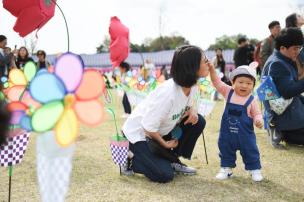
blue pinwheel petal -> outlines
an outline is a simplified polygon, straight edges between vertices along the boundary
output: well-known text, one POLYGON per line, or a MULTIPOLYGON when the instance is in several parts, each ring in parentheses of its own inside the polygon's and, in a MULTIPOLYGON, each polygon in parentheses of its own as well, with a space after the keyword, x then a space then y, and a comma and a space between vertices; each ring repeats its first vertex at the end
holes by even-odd
POLYGON ((66 91, 65 87, 63 83, 56 75, 49 73, 42 73, 38 75, 31 81, 30 88, 30 93, 32 97, 36 100, 41 103, 47 103, 52 101, 59 100, 63 99, 66 93, 66 91))

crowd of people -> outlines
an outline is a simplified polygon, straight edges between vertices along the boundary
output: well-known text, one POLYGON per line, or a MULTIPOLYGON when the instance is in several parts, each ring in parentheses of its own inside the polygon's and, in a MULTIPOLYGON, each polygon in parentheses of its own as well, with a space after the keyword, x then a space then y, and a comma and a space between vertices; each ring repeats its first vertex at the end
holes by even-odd
POLYGON ((46 55, 45 51, 41 50, 38 50, 36 54, 37 56, 37 61, 34 61, 32 57, 30 57, 29 52, 27 48, 23 46, 18 49, 17 49, 16 45, 13 51, 10 47, 7 47, 7 40, 6 36, 2 35, 0 35, 0 78, 3 76, 8 76, 8 74, 9 70, 15 68, 22 69, 27 62, 31 61, 36 63, 38 69, 44 68, 48 68, 50 67, 50 63, 46 60, 46 55))

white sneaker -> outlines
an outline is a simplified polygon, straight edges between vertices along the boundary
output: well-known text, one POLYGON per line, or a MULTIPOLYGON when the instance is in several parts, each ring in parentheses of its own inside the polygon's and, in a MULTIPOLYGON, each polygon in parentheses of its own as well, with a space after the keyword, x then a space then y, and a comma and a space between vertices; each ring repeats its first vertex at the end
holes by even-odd
POLYGON ((216 176, 216 179, 222 180, 227 179, 233 176, 231 175, 233 174, 231 168, 228 167, 224 168, 222 167, 219 172, 216 176))
POLYGON ((252 180, 256 182, 262 181, 263 179, 263 175, 262 177, 261 170, 259 169, 255 170, 253 170, 249 171, 252 177, 252 180))
POLYGON ((180 173, 187 175, 195 175, 196 173, 196 169, 191 167, 189 167, 182 163, 171 163, 171 165, 175 172, 180 173))

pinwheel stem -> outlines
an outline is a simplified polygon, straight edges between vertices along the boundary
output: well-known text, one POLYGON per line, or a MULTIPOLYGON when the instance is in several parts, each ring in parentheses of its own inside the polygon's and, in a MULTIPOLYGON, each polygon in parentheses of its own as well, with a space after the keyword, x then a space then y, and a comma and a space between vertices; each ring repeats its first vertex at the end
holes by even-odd
POLYGON ((64 19, 66 27, 67 34, 68 48, 68 53, 70 49, 69 31, 67 21, 64 14, 62 10, 55 0, 52 0, 53 3, 57 6, 61 13, 64 19))
POLYGON ((21 102, 24 95, 27 88, 26 86, 25 88, 21 94, 19 98, 19 102, 20 100, 21 102))
POLYGON ((112 115, 114 120, 116 131, 116 135, 118 141, 119 139, 119 134, 117 124, 115 115, 114 110, 109 107, 107 109, 108 113, 109 111, 112 115))
POLYGON ((11 181, 12 177, 13 167, 11 166, 9 166, 9 191, 8 202, 12 201, 10 200, 11 198, 11 181))

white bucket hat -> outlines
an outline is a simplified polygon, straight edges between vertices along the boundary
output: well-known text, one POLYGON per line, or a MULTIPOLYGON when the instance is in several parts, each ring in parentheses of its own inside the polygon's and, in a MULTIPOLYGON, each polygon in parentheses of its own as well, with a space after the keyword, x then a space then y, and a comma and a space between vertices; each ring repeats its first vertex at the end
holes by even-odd
POLYGON ((229 76, 231 81, 233 81, 234 78, 238 75, 247 75, 252 76, 256 81, 256 69, 258 66, 258 62, 254 61, 255 62, 250 63, 248 67, 248 65, 243 65, 238 67, 231 72, 229 76))

